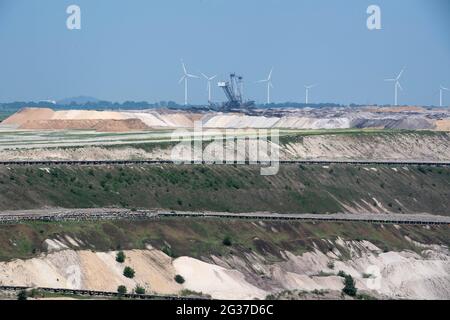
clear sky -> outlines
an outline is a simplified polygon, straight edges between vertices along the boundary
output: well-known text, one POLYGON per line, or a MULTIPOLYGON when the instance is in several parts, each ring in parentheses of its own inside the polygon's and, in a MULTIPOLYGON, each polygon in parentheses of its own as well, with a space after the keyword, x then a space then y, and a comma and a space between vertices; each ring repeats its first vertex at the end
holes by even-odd
MULTIPOLYGON (((450 1, 444 0, 221 0, 0 0, 0 102, 22 100, 59 99, 72 96, 87 95, 112 101, 141 100, 153 101, 166 100, 183 101, 183 86, 177 83, 182 73, 179 59, 184 58, 190 72, 225 75, 232 71, 242 74, 247 81, 246 94, 251 98, 261 102, 265 100, 265 87, 254 82, 267 76, 270 68, 274 66, 272 95, 275 102, 294 101, 303 102, 305 93, 302 85, 314 83, 321 84, 310 92, 310 102, 363 103, 391 103, 393 99, 393 85, 382 80, 388 77, 393 77, 405 66, 402 82, 404 89, 399 98, 400 104, 438 104, 438 89, 440 84, 450 87, 450 1), (366 26, 366 9, 371 3, 381 6, 382 30, 369 31, 366 26), (66 7, 74 3, 81 7, 82 30, 67 30, 66 25, 66 7)), ((202 80, 193 80, 190 86, 190 103, 202 103, 206 101, 206 83, 202 80)), ((220 101, 225 99, 221 91, 214 86, 213 98, 220 101)))

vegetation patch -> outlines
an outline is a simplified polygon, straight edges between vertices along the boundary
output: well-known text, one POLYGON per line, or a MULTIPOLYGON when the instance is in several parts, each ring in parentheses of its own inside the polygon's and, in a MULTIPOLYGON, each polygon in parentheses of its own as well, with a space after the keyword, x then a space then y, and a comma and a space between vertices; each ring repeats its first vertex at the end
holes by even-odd
MULTIPOLYGON (((403 168, 399 166, 395 172, 390 166, 374 166, 376 170, 362 166, 333 165, 328 168, 316 165, 282 165, 278 174, 271 176, 261 176, 259 166, 181 165, 146 165, 142 166, 113 166, 91 167, 58 166, 45 170, 39 166, 0 168, 0 210, 28 209, 50 207, 82 208, 103 207, 150 208, 162 208, 170 210, 240 212, 265 211, 284 213, 333 213, 346 211, 352 207, 364 212, 423 213, 450 215, 450 168, 439 168, 422 166, 403 168)), ((104 232, 112 233, 118 230, 111 229, 104 232)))
MULTIPOLYGON (((420 254, 423 249, 418 247, 406 237, 418 242, 450 246, 449 226, 425 226, 403 225, 398 229, 394 226, 356 222, 280 222, 268 221, 264 222, 199 218, 194 219, 162 218, 157 220, 137 221, 123 221, 45 222, 31 222, 9 225, 0 225, 0 261, 6 261, 18 258, 24 259, 34 257, 46 252, 45 239, 63 239, 67 236, 80 241, 78 247, 66 242, 67 247, 77 250, 93 250, 101 252, 121 250, 144 249, 149 245, 163 251, 171 257, 188 256, 200 259, 213 255, 226 256, 230 254, 241 255, 252 253, 264 255, 268 261, 282 261, 281 251, 289 251, 298 255, 318 248, 326 253, 333 248, 325 239, 334 241, 338 238, 345 240, 367 240, 373 243, 383 251, 394 251, 411 250, 420 254), (223 245, 223 241, 228 236, 232 241, 232 247, 223 245), (27 243, 27 246, 17 246, 16 243, 27 243), (105 232, 105 230, 116 230, 116 232, 105 232)), ((339 247, 343 259, 348 259, 349 253, 339 247)))

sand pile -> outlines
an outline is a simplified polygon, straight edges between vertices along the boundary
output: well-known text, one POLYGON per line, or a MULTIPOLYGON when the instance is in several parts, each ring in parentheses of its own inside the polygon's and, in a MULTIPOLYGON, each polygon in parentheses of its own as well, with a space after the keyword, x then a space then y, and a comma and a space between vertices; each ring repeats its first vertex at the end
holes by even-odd
POLYGON ((436 121, 435 111, 426 114, 427 110, 417 107, 369 108, 358 109, 319 109, 271 112, 266 110, 254 115, 248 115, 241 113, 226 113, 218 112, 198 113, 187 111, 175 111, 160 109, 156 110, 128 111, 101 111, 79 110, 54 111, 50 109, 32 108, 23 109, 5 120, 2 124, 19 127, 23 129, 53 129, 57 130, 72 129, 78 129, 95 130, 111 132, 123 132, 129 130, 162 129, 192 128, 195 121, 201 121, 204 128, 233 129, 243 129, 250 128, 267 129, 271 128, 284 129, 302 129, 306 130, 317 129, 377 128, 384 129, 403 129, 414 130, 429 129, 448 130, 448 119, 446 115, 439 115, 445 119, 436 121), (103 122, 108 120, 113 122, 103 122))
POLYGON ((176 113, 174 114, 161 114, 157 116, 170 127, 185 128, 191 127, 194 125, 193 120, 186 116, 185 114, 176 113))
POLYGON ((304 129, 343 129, 350 128, 350 120, 347 118, 342 118, 320 119, 316 118, 296 117, 283 117, 276 124, 274 127, 279 128, 304 129))
POLYGON ((144 124, 141 120, 137 119, 128 119, 124 120, 103 120, 93 127, 95 130, 101 132, 121 132, 136 131, 140 131, 148 129, 148 126, 144 124))
POLYGON ((28 121, 18 127, 20 129, 37 130, 95 130, 101 132, 121 132, 145 130, 149 128, 141 120, 137 119, 113 120, 55 120, 40 120, 28 121))
POLYGON ((450 118, 447 119, 437 120, 435 124, 436 124, 436 129, 440 131, 450 131, 450 118))
POLYGON ((2 122, 2 124, 6 124, 19 125, 19 126, 29 121, 40 120, 47 120, 52 118, 55 112, 51 109, 43 108, 24 108, 9 117, 2 122))
POLYGON ((274 126, 280 119, 275 117, 253 116, 248 116, 241 114, 218 114, 208 119, 204 119, 204 123, 203 126, 207 128, 270 128, 274 126))
POLYGON ((19 129, 38 130, 88 130, 93 128, 99 124, 102 120, 30 120, 19 126, 19 129))
POLYGON ((123 113, 119 112, 102 111, 80 110, 70 110, 66 111, 55 111, 51 119, 56 120, 117 120, 126 119, 123 113))

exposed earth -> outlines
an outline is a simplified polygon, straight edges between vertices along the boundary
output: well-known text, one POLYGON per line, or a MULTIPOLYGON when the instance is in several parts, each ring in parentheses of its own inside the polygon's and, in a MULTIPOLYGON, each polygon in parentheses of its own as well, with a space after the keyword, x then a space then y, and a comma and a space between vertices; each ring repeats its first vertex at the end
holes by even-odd
POLYGON ((400 226, 384 225, 372 226, 362 223, 304 223, 216 221, 190 222, 165 220, 158 222, 111 222, 97 223, 99 230, 93 233, 96 228, 93 223, 65 223, 60 226, 42 223, 35 225, 12 226, 5 234, 2 226, 3 242, 8 240, 22 246, 26 243, 42 252, 35 251, 34 258, 0 262, 0 284, 5 285, 14 285, 115 291, 119 285, 125 285, 130 291, 138 285, 144 287, 148 293, 181 294, 183 289, 220 299, 263 299, 268 296, 281 298, 295 295, 298 300, 314 294, 326 298, 342 299, 343 279, 338 275, 339 271, 352 275, 360 292, 374 298, 403 299, 448 299, 450 295, 450 267, 448 247, 448 226, 400 226), (124 263, 115 262, 116 250, 102 251, 116 244, 123 244, 126 258, 124 263), (125 278, 121 272, 126 265, 132 267, 137 272, 133 279, 125 278), (221 242, 224 236, 230 237, 232 244, 225 247, 221 242), (173 279, 179 273, 186 281, 180 285, 173 279), (380 272, 380 277, 371 275, 374 269, 380 272), (419 241, 427 241, 427 246, 419 241), (131 250, 127 247, 140 248, 131 250))
POLYGON ((105 132, 123 131, 128 130, 133 131, 146 129, 177 128, 186 128, 193 127, 195 121, 200 121, 205 128, 267 128, 290 129, 337 129, 360 128, 407 129, 413 130, 422 129, 431 129, 446 130, 450 117, 450 112, 446 109, 428 109, 417 107, 393 107, 389 108, 381 107, 349 108, 328 108, 314 109, 310 108, 298 109, 276 109, 254 110, 249 114, 191 111, 181 111, 164 109, 133 111, 91 111, 81 110, 53 111, 52 109, 24 108, 1 123, 19 129, 39 129, 43 130, 56 129, 90 129, 105 132))
MULTIPOLYGON (((277 221, 190 217, 156 217, 152 220, 42 221, 9 222, 0 226, 0 285, 86 289, 115 292, 119 285, 125 285, 130 293, 138 285, 148 293, 197 296, 228 299, 450 299, 450 282, 449 225, 398 225, 352 221, 331 222, 317 221, 277 221), (345 274, 356 280, 358 295, 351 297, 342 293, 345 274), (135 277, 129 278, 124 276, 125 265, 135 270, 135 277), (116 261, 116 254, 123 250, 126 257, 124 263, 116 261)), ((259 145, 258 136, 267 129, 277 129, 279 136, 270 138, 268 144, 282 160, 332 160, 450 162, 450 110, 441 108, 367 106, 355 108, 256 109, 245 113, 223 113, 214 111, 157 109, 133 111, 103 111, 34 109, 26 108, 7 118, 0 125, 0 160, 193 160, 189 148, 179 144, 186 135, 203 142, 201 148, 203 160, 222 160, 231 156, 250 159, 259 145), (239 150, 234 143, 236 137, 247 137, 248 149, 239 150), (197 127, 202 127, 207 137, 192 134, 197 127), (226 130, 233 132, 225 141, 219 140, 226 130), (175 140, 172 135, 175 130, 183 130, 175 140)), ((142 209, 192 212, 273 213, 347 216, 426 217, 431 215, 436 219, 447 219, 450 214, 450 170, 448 166, 412 165, 282 164, 277 175, 262 177, 259 165, 166 165, 101 166, 38 166, 1 165, 0 170, 0 211, 34 209, 22 213, 55 211, 73 208, 138 211, 142 209)))

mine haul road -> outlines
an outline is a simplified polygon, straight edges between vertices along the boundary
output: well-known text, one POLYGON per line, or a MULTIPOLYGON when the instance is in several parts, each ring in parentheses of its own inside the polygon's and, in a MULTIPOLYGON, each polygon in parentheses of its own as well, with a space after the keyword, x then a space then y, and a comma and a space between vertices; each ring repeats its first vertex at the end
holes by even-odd
POLYGON ((247 160, 243 161, 232 161, 224 163, 217 161, 188 161, 182 160, 178 161, 164 160, 57 160, 53 161, 49 160, 36 160, 4 161, 0 161, 0 166, 36 166, 40 165, 45 166, 62 166, 67 165, 90 166, 115 165, 146 165, 177 164, 202 164, 206 165, 211 164, 222 165, 270 165, 274 163, 278 163, 282 165, 296 164, 313 165, 331 165, 335 164, 348 165, 376 165, 399 166, 426 166, 445 167, 450 166, 450 161, 426 161, 382 160, 315 160, 311 159, 299 160, 278 160, 274 159, 269 161, 251 161, 247 160))
POLYGON ((380 214, 368 213, 352 214, 346 213, 324 214, 283 214, 263 212, 243 213, 205 212, 176 211, 156 210, 137 210, 113 208, 77 209, 64 209, 56 208, 54 209, 20 210, 14 211, 0 211, 0 224, 11 224, 29 221, 41 221, 45 222, 60 221, 87 221, 110 220, 156 220, 166 218, 191 219, 207 218, 216 219, 253 220, 282 221, 306 221, 329 222, 360 222, 380 224, 402 224, 425 225, 450 225, 450 217, 444 216, 424 214, 380 214))

